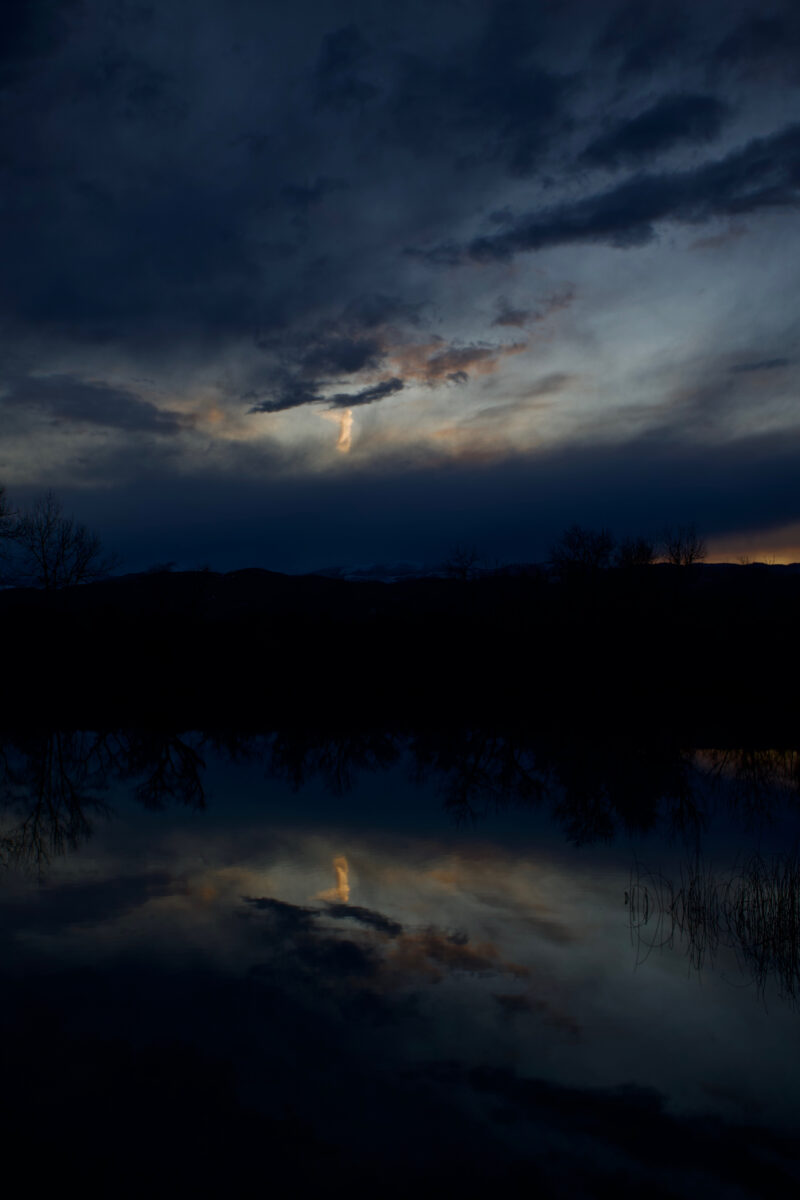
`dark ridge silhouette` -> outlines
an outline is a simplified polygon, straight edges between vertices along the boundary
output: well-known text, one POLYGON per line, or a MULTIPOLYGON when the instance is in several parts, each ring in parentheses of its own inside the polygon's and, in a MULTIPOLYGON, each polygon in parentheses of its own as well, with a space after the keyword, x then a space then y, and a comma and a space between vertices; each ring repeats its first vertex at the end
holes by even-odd
POLYGON ((0 592, 0 618, 6 633, 0 715, 5 724, 46 723, 63 726, 258 727, 329 722, 338 713, 354 724, 483 723, 606 726, 636 730, 657 723, 693 744, 758 744, 764 735, 791 742, 800 712, 800 694, 790 685, 800 666, 796 629, 800 576, 787 569, 694 565, 689 569, 664 565, 603 568, 553 577, 491 573, 472 579, 428 578, 385 584, 250 570, 221 575, 208 571, 155 573, 111 579, 55 592, 14 588, 0 592))

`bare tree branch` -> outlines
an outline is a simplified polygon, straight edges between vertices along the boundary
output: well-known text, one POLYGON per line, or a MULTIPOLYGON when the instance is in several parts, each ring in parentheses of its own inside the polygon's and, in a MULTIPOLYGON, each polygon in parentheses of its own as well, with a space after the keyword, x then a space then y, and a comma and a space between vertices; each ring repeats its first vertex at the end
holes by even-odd
POLYGON ((17 582, 54 590, 89 582, 105 577, 118 564, 115 556, 104 556, 100 539, 84 525, 64 515, 60 501, 50 491, 35 502, 31 510, 14 518, 11 537, 16 548, 17 566, 17 582))
POLYGON ((705 540, 698 533, 694 522, 687 525, 667 528, 663 535, 664 557, 669 564, 676 566, 687 567, 703 561, 706 557, 707 551, 705 540))

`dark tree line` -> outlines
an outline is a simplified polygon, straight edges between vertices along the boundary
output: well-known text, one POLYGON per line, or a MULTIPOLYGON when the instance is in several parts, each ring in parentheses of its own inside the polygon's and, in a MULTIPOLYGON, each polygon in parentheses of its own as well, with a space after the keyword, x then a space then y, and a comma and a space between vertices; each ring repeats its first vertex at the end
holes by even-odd
POLYGON ((659 561, 684 569, 705 560, 707 552, 705 541, 692 523, 666 528, 658 540, 642 536, 630 536, 618 541, 607 528, 593 529, 574 524, 567 528, 550 549, 548 561, 550 567, 561 577, 590 574, 613 566, 624 569, 634 569, 647 567, 659 561))
MULTIPOLYGON (((628 570, 639 570, 659 562, 683 568, 705 561, 707 553, 706 542, 693 523, 666 527, 658 538, 639 535, 618 539, 605 527, 593 528, 574 523, 564 530, 556 541, 550 546, 546 565, 553 574, 562 579, 584 577, 612 567, 628 570)), ((472 543, 458 542, 441 565, 442 573, 449 578, 465 582, 482 574, 481 555, 472 543)))

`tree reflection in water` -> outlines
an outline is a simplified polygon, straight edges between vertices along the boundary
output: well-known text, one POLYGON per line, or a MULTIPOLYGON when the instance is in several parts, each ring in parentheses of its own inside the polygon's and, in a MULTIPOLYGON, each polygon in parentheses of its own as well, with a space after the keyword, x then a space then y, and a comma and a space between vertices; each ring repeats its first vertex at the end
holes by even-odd
POLYGON ((74 849, 91 836, 94 819, 111 814, 105 797, 112 783, 128 785, 137 801, 151 810, 174 804, 203 808, 205 756, 210 751, 227 762, 255 761, 269 777, 297 789, 317 779, 336 797, 348 792, 358 775, 405 765, 414 786, 434 782, 446 809, 458 822, 475 821, 494 809, 545 806, 568 840, 578 844, 609 840, 619 833, 642 835, 658 828, 684 840, 691 852, 679 883, 636 867, 627 895, 631 931, 640 961, 656 948, 683 948, 694 970, 713 964, 723 948, 734 953, 744 971, 762 991, 771 978, 794 1003, 800 1001, 800 860, 796 853, 770 859, 756 855, 725 875, 713 874, 703 863, 700 838, 717 811, 736 813, 749 825, 770 819, 782 805, 797 809, 800 796, 800 754, 797 750, 730 749, 688 750, 660 740, 647 745, 514 734, 477 728, 407 734, 381 730, 331 733, 290 730, 258 734, 222 733, 179 735, 162 731, 54 732, 10 735, 0 741, 0 795, 6 818, 0 837, 0 866, 43 868, 53 857, 74 849))
POLYGON ((0 836, 0 866, 44 867, 54 857, 75 849, 92 834, 92 818, 111 815, 104 795, 113 779, 132 782, 136 798, 147 808, 160 808, 170 801, 202 808, 204 801, 202 774, 205 764, 198 750, 179 736, 142 732, 97 733, 49 731, 0 740, 0 797, 7 817, 0 836))
POLYGON ((152 810, 174 803, 203 808, 205 755, 209 751, 228 762, 259 761, 268 779, 284 781, 296 790, 317 779, 335 796, 347 794, 359 774, 405 765, 413 785, 434 782, 446 808, 459 821, 473 821, 502 808, 546 805, 569 840, 579 844, 611 839, 618 833, 642 834, 659 827, 684 837, 701 834, 720 805, 751 820, 767 818, 778 804, 800 800, 800 753, 796 750, 689 750, 662 741, 645 745, 564 737, 560 739, 469 729, 404 734, 387 731, 312 733, 292 729, 260 734, 212 733, 181 735, 160 731, 52 732, 5 736, 0 741, 0 798, 8 811, 20 814, 20 823, 3 837, 6 856, 16 844, 36 861, 73 847, 91 833, 91 815, 108 812, 102 797, 112 781, 129 783, 137 800, 152 810))

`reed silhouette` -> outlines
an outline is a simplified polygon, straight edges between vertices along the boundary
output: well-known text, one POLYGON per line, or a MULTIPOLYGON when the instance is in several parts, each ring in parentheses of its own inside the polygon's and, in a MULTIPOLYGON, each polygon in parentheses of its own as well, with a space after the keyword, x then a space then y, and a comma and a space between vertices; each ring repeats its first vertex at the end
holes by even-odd
POLYGON ((716 964, 724 950, 731 951, 740 969, 764 996, 770 983, 775 985, 780 996, 800 1008, 800 852, 794 851, 769 857, 754 853, 728 872, 715 872, 699 857, 687 864, 678 884, 655 872, 634 868, 627 897, 632 941, 637 951, 637 963, 645 960, 654 950, 681 950, 695 973, 716 964))

